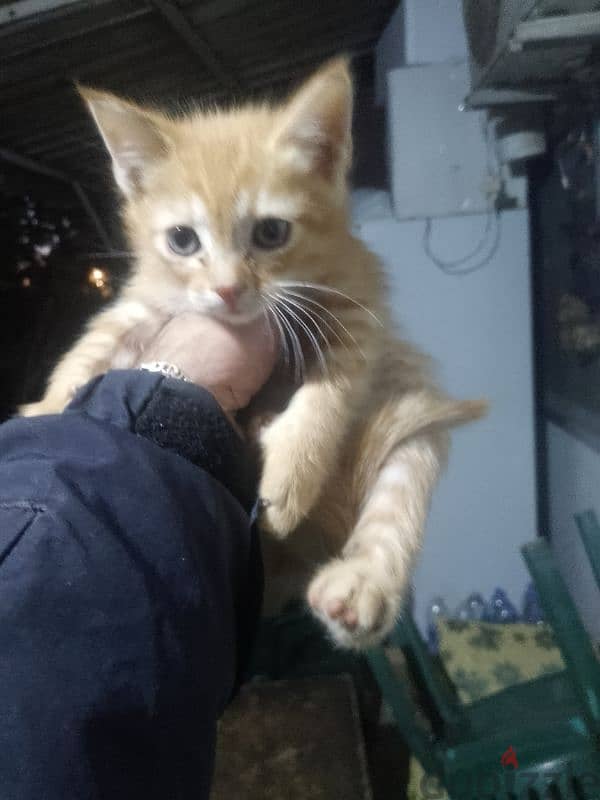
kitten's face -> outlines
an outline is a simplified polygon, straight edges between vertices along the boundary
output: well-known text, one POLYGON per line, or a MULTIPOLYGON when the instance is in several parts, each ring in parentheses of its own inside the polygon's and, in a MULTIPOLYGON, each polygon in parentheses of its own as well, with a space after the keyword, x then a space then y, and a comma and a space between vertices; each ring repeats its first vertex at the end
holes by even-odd
POLYGON ((213 315, 230 322, 245 322, 263 313, 270 303, 269 294, 281 280, 309 281, 323 279, 319 269, 338 236, 346 234, 346 197, 345 178, 350 156, 351 85, 346 62, 336 61, 318 73, 285 105, 275 109, 264 106, 190 117, 176 122, 103 94, 86 92, 86 97, 113 158, 115 176, 126 197, 126 224, 140 263, 138 278, 161 288, 160 304, 172 314, 186 309, 213 315))

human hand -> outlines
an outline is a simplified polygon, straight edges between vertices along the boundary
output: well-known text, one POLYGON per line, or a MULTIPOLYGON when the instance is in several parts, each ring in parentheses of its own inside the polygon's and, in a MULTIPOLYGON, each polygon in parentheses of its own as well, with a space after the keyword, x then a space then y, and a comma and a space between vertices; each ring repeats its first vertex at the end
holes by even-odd
POLYGON ((230 415, 245 407, 269 378, 277 359, 277 346, 274 334, 265 316, 244 325, 228 325, 216 319, 198 314, 187 312, 171 319, 143 351, 139 362, 163 361, 178 367, 190 380, 211 392, 224 411, 230 415))

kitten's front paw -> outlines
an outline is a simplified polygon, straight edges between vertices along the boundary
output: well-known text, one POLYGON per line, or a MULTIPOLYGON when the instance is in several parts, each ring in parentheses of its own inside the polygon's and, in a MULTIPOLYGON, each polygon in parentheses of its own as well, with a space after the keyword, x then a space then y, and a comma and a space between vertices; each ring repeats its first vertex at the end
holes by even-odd
POLYGON ((26 417, 31 417, 59 413, 63 410, 64 406, 45 400, 42 400, 37 402, 20 405, 16 412, 21 416, 26 417))
POLYGON ((265 469, 259 491, 261 506, 260 524, 262 529, 279 539, 284 539, 296 528, 312 507, 313 496, 312 487, 304 485, 304 476, 299 476, 288 469, 283 469, 279 475, 275 475, 269 470, 265 469))
POLYGON ((334 642, 343 647, 359 650, 366 649, 379 643, 392 628, 399 611, 400 595, 390 589, 386 582, 379 581, 373 574, 373 566, 367 558, 356 557, 345 560, 338 560, 324 566, 313 579, 308 590, 308 602, 313 612, 325 625, 334 642))
POLYGON ((71 401, 80 386, 84 385, 87 380, 83 380, 78 384, 74 383, 68 386, 62 384, 58 387, 54 387, 48 391, 39 401, 22 405, 17 409, 17 413, 21 416, 28 417, 61 413, 71 401))
POLYGON ((280 539, 287 537, 309 513, 316 501, 321 489, 321 475, 309 453, 305 451, 304 439, 295 435, 295 431, 278 420, 261 435, 264 453, 264 465, 259 490, 259 496, 263 505, 261 517, 261 528, 280 539))

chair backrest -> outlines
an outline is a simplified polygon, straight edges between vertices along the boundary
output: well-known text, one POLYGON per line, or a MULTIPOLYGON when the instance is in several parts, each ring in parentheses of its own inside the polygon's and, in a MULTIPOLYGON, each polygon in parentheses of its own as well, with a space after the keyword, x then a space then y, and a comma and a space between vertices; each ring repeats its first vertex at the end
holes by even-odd
POLYGON ((529 570, 534 580, 545 615, 552 628, 566 665, 568 674, 591 730, 600 734, 600 666, 570 594, 556 565, 548 542, 541 538, 522 547, 522 551, 529 570))
POLYGON ((593 510, 588 510, 580 514, 575 515, 575 520, 589 560, 591 565, 595 580, 600 589, 600 525, 596 515, 593 510))
MULTIPOLYGON (((452 685, 440 664, 431 656, 408 609, 392 633, 391 643, 402 650, 418 688, 426 693, 436 716, 444 725, 439 737, 435 735, 435 719, 430 727, 422 723, 423 709, 406 683, 395 674, 383 646, 370 651, 368 658, 385 698, 391 706, 400 729, 411 750, 427 772, 452 785, 451 775, 446 774, 445 754, 449 745, 448 733, 452 731, 451 740, 466 742, 470 733, 480 731, 460 703, 452 685)), ((536 586, 545 615, 553 630, 567 668, 566 674, 590 732, 600 737, 600 667, 589 639, 566 586, 556 566, 548 543, 542 538, 522 547, 523 555, 536 586)), ((594 515, 588 513, 577 520, 597 580, 600 585, 600 527, 594 515)), ((553 786, 555 800, 575 800, 579 795, 569 786, 553 786)), ((517 795, 524 800, 539 796, 526 791, 517 795)), ((497 800, 518 797, 510 792, 497 795, 497 800)), ((453 786, 449 785, 451 797, 458 797, 453 786)), ((432 723, 429 708, 426 713, 432 723)))

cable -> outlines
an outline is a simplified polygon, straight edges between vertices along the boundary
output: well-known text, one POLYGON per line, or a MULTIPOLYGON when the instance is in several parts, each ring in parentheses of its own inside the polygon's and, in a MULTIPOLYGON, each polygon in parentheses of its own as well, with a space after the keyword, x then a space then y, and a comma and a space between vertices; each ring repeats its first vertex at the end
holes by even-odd
POLYGON ((486 266, 497 252, 499 246, 501 234, 501 220, 498 212, 488 211, 485 228, 481 239, 472 252, 461 258, 451 261, 444 260, 433 251, 431 243, 432 225, 432 218, 426 220, 423 238, 423 249, 430 260, 445 274, 453 276, 470 274, 486 266), (489 241, 489 235, 492 230, 492 225, 495 220, 493 236, 489 250, 480 261, 460 269, 465 264, 470 262, 488 247, 489 241))
POLYGON ((431 240, 432 236, 432 217, 426 220, 423 238, 423 247, 424 251, 433 264, 446 274, 454 276, 466 275, 485 267, 495 255, 499 246, 501 234, 501 221, 499 212, 495 207, 502 188, 501 163, 494 143, 495 121, 488 118, 481 119, 481 131, 486 143, 487 177, 492 188, 486 192, 492 207, 488 210, 485 227, 481 239, 472 251, 463 257, 453 260, 446 260, 433 252, 431 240), (488 249, 489 244, 489 250, 485 256, 474 264, 469 263, 488 249))

